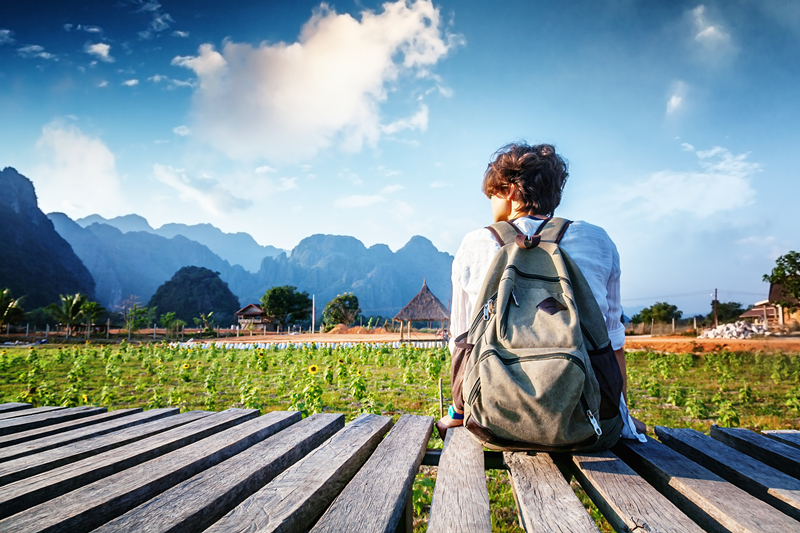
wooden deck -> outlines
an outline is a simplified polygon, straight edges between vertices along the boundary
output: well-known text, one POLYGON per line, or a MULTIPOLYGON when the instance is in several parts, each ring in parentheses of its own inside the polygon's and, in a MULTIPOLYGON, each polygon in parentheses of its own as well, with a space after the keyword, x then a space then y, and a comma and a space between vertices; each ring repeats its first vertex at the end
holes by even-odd
POLYGON ((421 464, 439 465, 428 528, 432 532, 491 532, 489 500, 484 473, 486 469, 507 469, 510 475, 520 522, 528 532, 589 532, 598 530, 568 483, 574 477, 617 531, 678 532, 800 532, 800 431, 772 431, 759 434, 743 429, 713 428, 710 437, 689 429, 656 428, 657 438, 643 444, 623 441, 610 452, 582 455, 562 455, 485 452, 462 427, 448 432, 443 451, 426 449, 434 419, 404 414, 394 426, 389 416, 363 415, 346 425, 342 414, 319 414, 303 419, 295 412, 273 412, 260 416, 258 410, 232 409, 216 413, 199 411, 179 413, 177 409, 130 409, 107 412, 102 408, 36 408, 18 404, 0 404, 0 531, 148 531, 411 532, 411 487, 421 464))

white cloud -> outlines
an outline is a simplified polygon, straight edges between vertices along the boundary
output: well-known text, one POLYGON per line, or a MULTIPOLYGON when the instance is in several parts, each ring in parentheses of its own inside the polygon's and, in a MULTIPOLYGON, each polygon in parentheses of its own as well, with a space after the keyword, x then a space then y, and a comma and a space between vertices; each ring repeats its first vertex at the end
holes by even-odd
POLYGON ((616 210, 624 212, 633 219, 639 218, 654 220, 682 213, 688 214, 699 218, 706 218, 721 212, 742 208, 754 203, 755 193, 750 184, 752 177, 761 171, 760 164, 747 161, 748 154, 735 155, 723 147, 715 147, 709 150, 695 152, 701 171, 682 172, 666 170, 657 172, 641 182, 619 187, 615 192, 613 202, 617 204, 616 210))
POLYGON ((104 81, 99 82, 97 86, 101 88, 107 87, 108 85, 108 81, 106 80, 102 80, 104 81))
POLYGON ((158 181, 177 191, 181 201, 197 205, 209 214, 216 216, 222 216, 236 210, 242 209, 252 205, 252 202, 234 196, 224 184, 207 174, 199 174, 195 179, 191 178, 185 170, 155 163, 153 167, 153 176, 158 181))
POLYGON ((153 20, 151 22, 149 27, 152 31, 156 32, 160 32, 165 30, 169 28, 175 21, 167 12, 163 14, 154 16, 153 20))
POLYGON ((443 182, 439 181, 434 181, 429 184, 429 187, 433 189, 448 187, 450 186, 450 183, 443 182))
POLYGON ((138 31, 137 34, 140 40, 148 40, 152 38, 152 33, 149 31, 144 30, 142 31, 138 31))
POLYGON ((689 16, 692 27, 692 40, 696 47, 700 59, 713 63, 723 62, 735 56, 738 50, 730 34, 719 21, 712 22, 708 12, 706 6, 701 4, 691 10, 689 16))
POLYGON ((86 216, 93 213, 117 214, 123 202, 120 192, 120 177, 117 172, 114 155, 101 139, 83 133, 77 126, 57 120, 43 127, 41 135, 36 144, 40 162, 31 173, 42 209, 46 211, 66 211, 71 216, 86 216))
POLYGON ((384 187, 380 190, 381 194, 391 194, 395 192, 397 192, 406 188, 402 185, 398 184, 393 184, 384 187))
POLYGON ((423 131, 427 130, 428 122, 428 108, 425 104, 421 104, 419 111, 410 117, 406 118, 400 119, 384 126, 381 128, 384 133, 391 135, 400 131, 407 130, 419 130, 423 131))
POLYGON ((184 38, 186 38, 190 35, 188 31, 184 31, 176 30, 172 32, 172 36, 184 38))
POLYGON ((103 43, 87 44, 84 49, 86 53, 97 57, 101 60, 105 62, 115 62, 114 58, 110 54, 110 45, 103 43))
POLYGON ((78 28, 88 33, 102 33, 103 29, 98 26, 90 25, 79 25, 78 28))
POLYGON ((297 188, 298 186, 296 177, 287 178, 283 177, 279 179, 279 184, 277 190, 281 192, 292 190, 297 188))
MULTIPOLYGON (((199 137, 232 157, 245 159, 263 157, 290 160, 310 156, 331 145, 339 145, 347 150, 359 151, 365 143, 374 145, 382 134, 380 106, 388 97, 392 84, 403 75, 429 76, 427 70, 438 62, 459 40, 441 29, 439 13, 430 0, 399 1, 382 4, 383 12, 362 11, 359 21, 348 14, 338 14, 324 3, 303 27, 297 43, 263 43, 256 47, 225 40, 220 53, 210 44, 200 45, 197 56, 177 56, 171 64, 192 69, 200 81, 193 103, 197 122, 194 129, 199 137)), ((403 129, 424 129, 427 125, 427 108, 423 106, 412 118, 393 122, 384 127, 396 131, 403 129)))
POLYGON ((131 87, 135 86, 139 84, 139 80, 137 79, 129 79, 124 81, 120 84, 123 86, 131 87))
POLYGON ((334 202, 334 206, 338 208, 356 208, 365 207, 379 203, 385 202, 386 198, 380 195, 352 195, 347 197, 339 198, 334 202))
POLYGON ((184 125, 180 125, 174 128, 173 127, 173 132, 178 135, 181 136, 187 136, 191 134, 191 129, 184 125))
POLYGON ((265 165, 264 166, 260 166, 256 168, 255 168, 254 172, 257 174, 261 174, 272 173, 277 171, 278 170, 269 166, 265 165))
POLYGON ((169 79, 167 76, 157 74, 148 78, 148 81, 153 81, 151 82, 157 83, 161 82, 161 81, 169 79))
POLYGON ((8 29, 0 29, 0 45, 11 44, 15 42, 12 31, 8 29))
POLYGON ((24 58, 39 58, 51 60, 57 60, 56 56, 50 53, 45 51, 43 47, 39 45, 27 45, 17 49, 18 55, 24 58))
POLYGON ((73 26, 73 24, 69 23, 67 23, 63 25, 64 30, 68 32, 69 32, 72 30, 73 26))
POLYGON ((671 87, 667 101, 666 108, 666 114, 670 115, 674 114, 685 107, 685 101, 688 90, 688 85, 682 81, 674 81, 671 85, 671 87))
POLYGON ((688 143, 684 142, 680 144, 682 151, 688 151, 693 152, 695 149, 695 147, 688 143))

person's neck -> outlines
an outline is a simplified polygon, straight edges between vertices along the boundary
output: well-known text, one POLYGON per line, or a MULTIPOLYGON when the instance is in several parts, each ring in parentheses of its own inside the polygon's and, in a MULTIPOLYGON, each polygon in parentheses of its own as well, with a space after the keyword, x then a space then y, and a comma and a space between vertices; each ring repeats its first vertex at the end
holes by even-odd
POLYGON ((548 218, 546 216, 534 214, 530 212, 518 212, 514 211, 509 217, 508 220, 511 221, 516 220, 520 218, 527 217, 535 218, 541 220, 548 218))

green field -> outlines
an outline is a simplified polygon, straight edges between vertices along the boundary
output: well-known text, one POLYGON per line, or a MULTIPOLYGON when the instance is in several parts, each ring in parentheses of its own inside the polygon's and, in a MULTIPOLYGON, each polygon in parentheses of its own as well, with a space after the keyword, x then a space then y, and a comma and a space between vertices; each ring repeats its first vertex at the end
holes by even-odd
MULTIPOLYGON (((274 410, 299 410, 306 414, 325 411, 346 413, 348 421, 365 412, 398 417, 405 412, 439 417, 438 380, 443 378, 445 399, 449 396, 449 360, 447 350, 359 346, 334 348, 251 349, 189 348, 159 344, 123 344, 113 345, 91 343, 29 348, 0 348, 0 402, 23 401, 36 405, 98 405, 114 409, 132 407, 151 408, 173 406, 186 410, 220 410, 232 407, 260 408, 263 412, 274 410)), ((699 355, 640 352, 628 352, 629 400, 632 414, 652 426, 690 427, 707 432, 711 424, 774 429, 800 429, 800 354, 722 352, 699 355)), ((508 475, 502 471, 487 471, 494 531, 519 531, 508 475)), ((417 529, 422 530, 432 493, 436 469, 423 467, 413 490, 417 529)), ((604 531, 611 531, 579 489, 575 488, 604 531)), ((441 448, 442 442, 435 434, 428 446, 441 448)))

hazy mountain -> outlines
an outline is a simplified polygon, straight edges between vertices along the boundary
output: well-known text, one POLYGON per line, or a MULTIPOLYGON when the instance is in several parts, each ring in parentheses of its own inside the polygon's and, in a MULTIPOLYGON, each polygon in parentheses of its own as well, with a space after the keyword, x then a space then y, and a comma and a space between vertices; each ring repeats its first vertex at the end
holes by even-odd
POLYGON ((431 291, 446 304, 451 293, 450 274, 452 255, 438 251, 427 238, 416 236, 395 253, 381 243, 368 248, 352 236, 314 235, 302 240, 289 255, 283 252, 274 257, 265 257, 254 274, 237 265, 232 266, 205 246, 180 235, 169 238, 143 231, 124 232, 107 224, 94 223, 83 229, 63 214, 50 214, 57 230, 70 242, 97 281, 98 300, 111 310, 131 295, 136 295, 141 303, 148 302, 159 286, 171 278, 183 266, 204 267, 216 272, 243 304, 257 303, 270 286, 293 285, 316 296, 319 314, 327 301, 344 292, 352 292, 358 296, 364 314, 371 315, 393 316, 418 292, 425 278, 431 291))
POLYGON ((52 223, 38 207, 34 186, 32 182, 9 166, 0 172, 0 288, 9 287, 15 299, 24 295, 23 307, 29 311, 58 301, 60 294, 72 294, 81 292, 93 298, 95 284, 90 273, 65 239, 56 232, 52 223))
POLYGON ((202 266, 224 274, 226 279, 237 279, 251 275, 238 266, 232 266, 203 245, 179 235, 169 239, 145 231, 133 231, 125 233, 107 224, 93 223, 84 228, 60 213, 51 213, 50 217, 57 231, 69 242, 94 277, 97 285, 97 299, 109 309, 114 309, 131 296, 135 296, 142 305, 148 302, 158 287, 171 278, 183 266, 202 266))
POLYGON ((106 219, 100 215, 94 214, 74 221, 79 225, 85 228, 92 224, 96 223, 109 225, 118 229, 124 233, 135 231, 141 231, 151 233, 156 232, 149 224, 145 218, 135 214, 126 215, 115 217, 111 219, 106 219))
POLYGON ((166 224, 155 230, 156 234, 169 238, 180 235, 205 245, 215 253, 233 265, 241 265, 246 271, 257 272, 264 257, 274 257, 285 251, 270 245, 264 246, 259 245, 252 236, 245 232, 225 233, 211 224, 205 224, 189 225, 173 223, 166 224))
POLYGON ((242 232, 234 233, 225 233, 211 224, 190 225, 174 223, 166 224, 157 229, 152 228, 146 219, 136 214, 131 214, 110 219, 95 214, 75 221, 84 228, 94 223, 106 224, 114 227, 125 233, 138 231, 152 233, 163 237, 170 238, 180 235, 204 245, 216 254, 233 265, 241 265, 246 271, 257 272, 264 257, 273 257, 285 251, 273 246, 263 246, 258 244, 251 235, 242 232))

